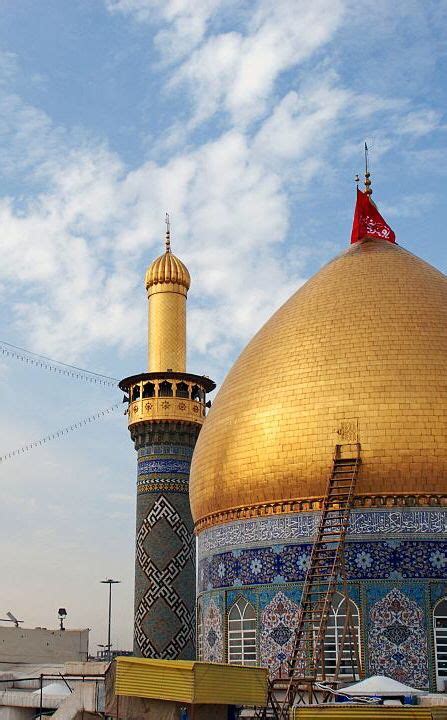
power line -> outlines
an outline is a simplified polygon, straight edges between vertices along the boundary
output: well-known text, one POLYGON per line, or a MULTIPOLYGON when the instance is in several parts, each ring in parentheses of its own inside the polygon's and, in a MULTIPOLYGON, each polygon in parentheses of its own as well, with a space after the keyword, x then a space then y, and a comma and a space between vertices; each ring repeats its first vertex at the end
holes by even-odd
POLYGON ((28 452, 35 448, 40 447, 51 441, 62 437, 91 423, 96 421, 120 408, 121 403, 117 403, 112 406, 98 412, 50 434, 38 440, 30 442, 23 446, 7 453, 0 457, 0 464, 6 461, 28 452))
POLYGON ((62 375, 92 383, 115 388, 119 379, 113 377, 98 373, 53 359, 30 351, 2 340, 0 340, 0 354, 20 360, 22 362, 62 375))

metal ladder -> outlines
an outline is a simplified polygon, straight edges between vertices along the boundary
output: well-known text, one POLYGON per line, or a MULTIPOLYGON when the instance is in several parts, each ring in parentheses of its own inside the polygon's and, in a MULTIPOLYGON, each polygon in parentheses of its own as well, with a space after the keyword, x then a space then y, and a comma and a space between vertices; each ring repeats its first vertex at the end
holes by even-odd
MULTIPOLYGON (((279 720, 284 720, 297 699, 304 702, 304 694, 309 688, 309 699, 312 700, 313 684, 319 680, 326 681, 324 649, 324 642, 333 600, 341 576, 345 580, 344 563, 344 545, 350 517, 350 512, 354 502, 360 459, 360 443, 336 444, 332 469, 323 499, 321 516, 311 554, 302 594, 299 613, 299 620, 295 633, 294 646, 289 662, 289 674, 286 683, 285 699, 280 704, 275 698, 275 687, 284 686, 284 680, 272 680, 269 687, 269 701, 267 707, 259 717, 273 717, 279 720)), ((335 674, 339 673, 341 657, 339 652, 335 674)), ((347 606, 347 621, 349 621, 349 611, 347 606)))

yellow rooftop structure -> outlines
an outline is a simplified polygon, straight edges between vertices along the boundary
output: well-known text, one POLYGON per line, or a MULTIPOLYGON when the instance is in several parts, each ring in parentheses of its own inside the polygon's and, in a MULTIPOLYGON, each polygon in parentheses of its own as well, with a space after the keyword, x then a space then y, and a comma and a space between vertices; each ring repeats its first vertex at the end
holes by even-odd
POLYGON ((116 663, 115 695, 164 700, 189 704, 239 704, 265 706, 267 697, 267 668, 207 663, 198 661, 146 659, 131 657, 117 657, 116 663))
POLYGON ((447 707, 421 707, 403 706, 399 707, 385 706, 352 706, 341 704, 339 705, 326 705, 302 707, 294 708, 291 713, 291 720, 447 720, 447 707))

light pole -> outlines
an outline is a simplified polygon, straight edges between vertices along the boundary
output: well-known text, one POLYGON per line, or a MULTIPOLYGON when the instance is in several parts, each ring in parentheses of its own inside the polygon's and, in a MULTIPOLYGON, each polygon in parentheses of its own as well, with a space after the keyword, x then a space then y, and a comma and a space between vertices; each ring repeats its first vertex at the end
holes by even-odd
POLYGON ((107 648, 108 660, 111 661, 111 618, 112 596, 112 585, 120 583, 121 581, 109 578, 100 582, 103 584, 109 584, 109 592, 108 615, 108 637, 107 648))
POLYGON ((60 623, 60 630, 63 631, 65 630, 64 623, 64 621, 67 616, 67 612, 65 608, 59 608, 58 612, 58 616, 60 623))

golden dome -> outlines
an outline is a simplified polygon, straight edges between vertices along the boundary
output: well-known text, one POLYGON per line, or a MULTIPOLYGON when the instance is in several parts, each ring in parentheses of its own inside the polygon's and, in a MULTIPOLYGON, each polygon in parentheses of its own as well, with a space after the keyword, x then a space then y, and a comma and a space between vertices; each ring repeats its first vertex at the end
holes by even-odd
POLYGON ((246 347, 225 379, 201 432, 194 452, 190 482, 190 496, 193 515, 198 528, 235 517, 319 506, 311 503, 290 505, 289 500, 321 498, 330 471, 335 444, 342 441, 344 428, 358 427, 362 463, 357 488, 360 504, 416 502, 445 502, 447 482, 447 277, 403 248, 384 240, 366 240, 356 243, 324 267, 300 289, 271 318, 246 347), (226 511, 244 507, 239 513, 226 511))
POLYGON ((182 261, 173 254, 169 248, 165 253, 153 261, 146 272, 145 284, 148 291, 155 286, 167 284, 179 286, 188 290, 190 286, 190 275, 188 270, 182 261))

